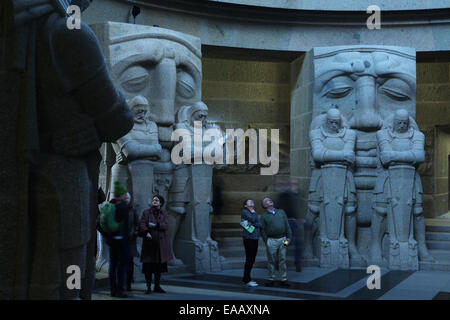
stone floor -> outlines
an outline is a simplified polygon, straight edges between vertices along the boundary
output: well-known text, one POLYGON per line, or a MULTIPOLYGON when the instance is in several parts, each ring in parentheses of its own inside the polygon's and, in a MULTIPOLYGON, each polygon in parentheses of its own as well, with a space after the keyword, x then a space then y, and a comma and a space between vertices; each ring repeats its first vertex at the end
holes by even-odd
MULTIPOLYGON (((338 269, 323 269, 316 267, 304 267, 302 271, 288 270, 288 277, 291 284, 291 288, 273 287, 265 287, 267 270, 258 268, 252 271, 253 279, 261 285, 254 288, 248 288, 241 283, 242 269, 225 270, 219 273, 196 275, 188 273, 178 274, 163 274, 162 279, 162 287, 168 292, 164 294, 158 293, 145 294, 146 284, 141 280, 133 285, 133 290, 129 299, 138 300, 279 300, 303 299, 322 300, 340 300, 344 299, 353 300, 398 300, 419 300, 450 299, 450 272, 444 271, 423 270, 417 271, 390 271, 386 269, 381 269, 381 288, 369 290, 366 286, 368 275, 365 268, 356 268, 348 270, 338 269)), ((103 279, 93 295, 93 299, 100 300, 117 299, 110 296, 108 282, 103 279)))

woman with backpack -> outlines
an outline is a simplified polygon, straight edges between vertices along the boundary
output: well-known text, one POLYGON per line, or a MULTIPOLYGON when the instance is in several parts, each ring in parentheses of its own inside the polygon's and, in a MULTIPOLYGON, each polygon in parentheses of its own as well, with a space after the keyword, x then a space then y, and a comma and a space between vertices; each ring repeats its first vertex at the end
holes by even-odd
MULTIPOLYGON (((126 189, 119 181, 114 181, 114 198, 108 201, 115 206, 113 211, 105 210, 104 213, 100 215, 100 223, 108 245, 110 249, 109 276, 111 287, 111 296, 116 297, 126 298, 129 296, 123 293, 130 253, 129 252, 129 205, 128 207, 129 195, 126 189)), ((102 210, 108 208, 106 205, 102 210)))
POLYGON ((167 262, 173 259, 170 242, 168 234, 169 220, 168 214, 166 210, 162 208, 165 202, 163 197, 159 195, 155 195, 152 199, 151 207, 143 212, 140 222, 140 233, 143 238, 143 241, 141 255, 141 261, 143 265, 142 271, 145 276, 147 284, 147 288, 146 295, 152 292, 151 288, 152 276, 154 273, 154 292, 165 293, 165 292, 160 286, 160 281, 161 273, 168 271, 167 262))

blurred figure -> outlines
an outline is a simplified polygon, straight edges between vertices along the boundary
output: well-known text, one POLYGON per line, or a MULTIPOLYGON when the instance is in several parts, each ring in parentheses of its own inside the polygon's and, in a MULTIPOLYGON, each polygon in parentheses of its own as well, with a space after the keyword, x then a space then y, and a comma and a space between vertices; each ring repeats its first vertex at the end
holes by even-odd
POLYGON ((259 285, 251 279, 251 270, 254 264, 258 249, 259 233, 259 229, 263 226, 259 220, 258 215, 254 208, 254 200, 249 199, 244 201, 241 216, 241 223, 247 221, 246 225, 251 229, 244 228, 242 233, 244 246, 246 255, 246 259, 244 269, 244 273, 242 281, 249 287, 255 287, 259 285))
POLYGON ((139 257, 137 246, 137 239, 139 231, 139 219, 136 208, 133 205, 130 193, 127 193, 124 201, 128 206, 129 210, 128 225, 129 236, 128 234, 129 244, 129 260, 127 268, 127 275, 126 279, 127 281, 127 285, 126 290, 131 292, 131 283, 133 282, 134 274, 134 257, 139 257))
POLYGON ((299 194, 298 193, 298 184, 297 179, 287 178, 282 180, 280 179, 277 185, 279 193, 280 192, 277 203, 280 208, 284 210, 287 216, 288 220, 292 233, 292 241, 295 247, 295 260, 296 272, 301 272, 301 261, 303 241, 303 219, 298 219, 297 211, 299 194))
POLYGON ((114 181, 114 198, 109 201, 115 205, 115 220, 120 223, 120 228, 118 233, 114 234, 110 234, 105 238, 110 250, 109 276, 111 287, 111 296, 126 298, 129 296, 123 293, 124 289, 125 276, 126 276, 129 259, 129 227, 128 223, 129 217, 129 204, 126 202, 129 201, 129 196, 127 195, 127 191, 119 181, 114 181))

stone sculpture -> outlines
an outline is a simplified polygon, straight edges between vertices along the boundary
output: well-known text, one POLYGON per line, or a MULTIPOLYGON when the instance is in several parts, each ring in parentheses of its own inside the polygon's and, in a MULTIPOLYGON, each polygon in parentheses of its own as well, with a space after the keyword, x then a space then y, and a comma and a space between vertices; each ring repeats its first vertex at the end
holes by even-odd
MULTIPOLYGON (((353 253, 351 265, 363 265, 367 262, 360 256, 368 257, 374 241, 379 241, 371 238, 371 225, 373 219, 378 219, 372 207, 377 176, 382 168, 377 149, 377 133, 395 113, 398 109, 405 109, 413 119, 415 115, 415 96, 416 88, 415 53, 414 49, 391 46, 382 46, 359 45, 355 46, 313 48, 305 59, 301 79, 305 79, 300 85, 312 93, 312 98, 307 107, 311 109, 314 118, 332 108, 338 108, 348 121, 348 125, 356 134, 354 177, 357 195, 356 216, 356 223, 349 221, 345 231, 351 255, 355 246, 358 251, 353 253)), ((317 251, 316 246, 312 245, 313 227, 318 220, 310 208, 315 204, 311 197, 305 227, 306 247, 304 256, 311 257, 317 251)), ((419 254, 420 259, 429 259, 424 241, 419 254)), ((424 230, 424 223, 419 217, 416 224, 418 229, 424 230)), ((318 175, 316 167, 312 166, 312 181, 318 175)), ((315 119, 310 126, 312 130, 315 119)), ((417 232, 424 235, 424 231, 417 232)))
MULTIPOLYGON (((176 226, 170 230, 173 243, 185 243, 175 248, 176 257, 180 258, 196 272, 210 271, 219 269, 212 261, 216 261, 217 244, 210 239, 210 210, 212 178, 212 165, 173 166, 170 155, 173 144, 171 137, 174 128, 184 121, 186 128, 190 128, 191 116, 182 116, 190 106, 201 106, 201 43, 199 38, 178 32, 157 27, 108 22, 104 24, 94 25, 92 27, 99 37, 109 65, 114 82, 124 93, 128 100, 139 95, 147 100, 151 107, 150 113, 158 128, 158 141, 162 148, 160 159, 153 164, 153 191, 160 194, 165 198, 171 221, 176 226), (213 258, 206 258, 203 262, 197 260, 202 258, 211 253, 213 258), (175 125, 175 115, 184 119, 175 125), (177 223, 181 226, 176 236, 177 223), (199 255, 199 250, 204 255, 199 255), (179 250, 183 251, 181 256, 179 250)), ((102 179, 107 184, 112 174, 105 169, 106 178, 102 179)), ((205 116, 200 112, 196 112, 193 118, 201 120, 205 116)), ((170 264, 180 264, 181 260, 175 259, 170 264)), ((104 161, 109 162, 107 152, 104 155, 104 161)))
MULTIPOLYGON (((221 266, 217 243, 210 238, 211 229, 210 214, 212 210, 212 165, 204 164, 181 164, 175 166, 172 186, 169 195, 169 202, 167 206, 170 222, 169 235, 174 248, 173 252, 189 265, 194 265, 197 272, 216 271, 221 270, 221 266), (194 250, 195 254, 191 255, 194 250)), ((207 122, 208 108, 203 102, 197 102, 190 106, 182 106, 177 114, 175 129, 184 129, 191 135, 191 163, 194 163, 194 121, 202 122, 202 131, 215 127, 207 122)), ((182 262, 176 258, 171 263, 175 265, 182 262)), ((205 142, 201 147, 203 153, 205 142)))
POLYGON ((394 115, 385 121, 385 125, 383 129, 377 132, 377 139, 380 159, 383 169, 379 171, 374 192, 374 208, 376 213, 373 217, 372 224, 372 247, 371 253, 374 263, 380 263, 382 259, 381 246, 382 229, 381 224, 387 217, 387 228, 389 235, 389 269, 397 269, 418 270, 418 252, 421 260, 432 260, 427 250, 425 240, 425 228, 422 203, 422 187, 420 177, 416 169, 425 160, 424 141, 424 135, 419 131, 415 122, 405 109, 396 110, 394 115))
POLYGON ((344 234, 348 224, 355 223, 356 192, 351 168, 355 160, 355 132, 344 125, 345 121, 337 109, 332 108, 324 115, 320 115, 322 122, 319 128, 310 130, 310 139, 312 156, 317 169, 310 185, 310 210, 319 216, 320 266, 325 267, 337 266, 342 267, 349 267, 349 250, 351 255, 357 255, 356 247, 350 247, 344 234))
MULTIPOLYGON (((111 181, 120 181, 130 192, 133 196, 134 204, 138 212, 142 212, 148 207, 154 192, 153 188, 154 168, 159 166, 158 160, 161 158, 162 149, 158 139, 158 129, 156 123, 151 120, 150 115, 150 105, 145 97, 139 95, 127 101, 134 113, 134 125, 132 130, 127 134, 112 144, 114 150, 116 154, 116 163, 112 168, 112 177, 111 181)), ((111 184, 110 190, 114 188, 111 184)))
MULTIPOLYGON (((349 126, 355 131, 357 136, 355 149, 356 157, 354 176, 358 198, 357 213, 357 223, 359 227, 370 227, 373 212, 372 207, 372 198, 378 167, 376 132, 382 127, 383 121, 399 108, 407 109, 411 114, 415 114, 415 51, 407 48, 376 46, 349 46, 347 47, 323 48, 314 58, 318 65, 315 71, 314 92, 314 114, 336 107, 340 110, 349 121, 349 126)), ((360 237, 361 242, 357 245, 362 250, 367 251, 368 243, 363 241, 371 236, 366 231, 366 237, 360 237)), ((356 232, 349 232, 348 239, 351 246, 356 243, 356 232)))
POLYGON ((89 27, 82 23, 82 30, 69 30, 66 25, 65 7, 61 5, 64 1, 32 0, 11 0, 0 3, 9 24, 2 20, 1 57, 2 107, 1 128, 5 130, 2 157, 3 169, 0 176, 2 195, 2 222, 1 226, 0 299, 89 299, 95 280, 95 224, 100 156, 98 149, 102 142, 115 140, 127 133, 132 127, 132 114, 122 94, 115 89, 105 64, 105 60, 97 39, 89 27), (70 290, 66 283, 74 282, 67 278, 79 271, 81 278, 81 289, 70 290))
MULTIPOLYGON (((154 178, 153 191, 157 192, 167 199, 168 195, 168 190, 172 182, 173 166, 170 159, 170 150, 172 146, 171 137, 176 112, 181 106, 201 100, 201 45, 199 39, 182 33, 157 27, 108 22, 104 24, 92 25, 93 29, 99 37, 108 62, 114 83, 125 95, 127 99, 131 99, 139 95, 145 98, 151 106, 150 115, 158 128, 158 139, 162 149, 160 158, 154 166, 154 178)), ((110 181, 109 177, 104 181, 110 181)))
MULTIPOLYGON (((124 136, 111 144, 115 157, 115 164, 112 166, 110 179, 106 180, 110 183, 109 190, 113 190, 113 184, 116 180, 121 182, 133 196, 133 204, 138 212, 141 213, 148 207, 152 196, 155 192, 154 187, 154 171, 159 169, 164 170, 164 165, 157 161, 161 158, 162 149, 158 139, 158 129, 156 123, 151 120, 150 113, 151 111, 149 103, 145 97, 138 95, 127 101, 134 114, 134 125, 132 130, 124 136)), ((97 260, 97 269, 106 271, 108 266, 108 250, 102 250, 97 260)), ((105 247, 106 244, 103 238, 101 247, 105 247)), ((112 192, 109 192, 109 198, 113 197, 112 192)))

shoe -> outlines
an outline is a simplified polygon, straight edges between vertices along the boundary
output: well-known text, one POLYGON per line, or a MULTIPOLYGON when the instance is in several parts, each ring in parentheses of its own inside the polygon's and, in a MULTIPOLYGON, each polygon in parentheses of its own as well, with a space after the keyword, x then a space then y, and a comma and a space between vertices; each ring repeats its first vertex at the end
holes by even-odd
POLYGON ((301 272, 302 270, 302 269, 301 265, 297 265, 296 268, 296 272, 301 272))
POLYGON ((111 292, 111 296, 114 297, 116 297, 116 293, 115 292, 111 292))
POLYGON ((253 281, 249 281, 247 284, 246 282, 246 286, 251 287, 256 287, 259 285, 257 283, 253 281))
POLYGON ((274 285, 274 281, 273 280, 269 280, 266 284, 267 287, 273 287, 274 285))
POLYGON ((166 293, 165 289, 164 291, 160 286, 155 286, 153 290, 155 292, 162 293, 166 293))
POLYGON ((292 286, 288 283, 288 282, 286 279, 285 281, 281 281, 280 286, 282 287, 286 287, 287 288, 292 286))
POLYGON ((152 291, 150 287, 148 287, 145 293, 146 294, 150 294, 152 291))

